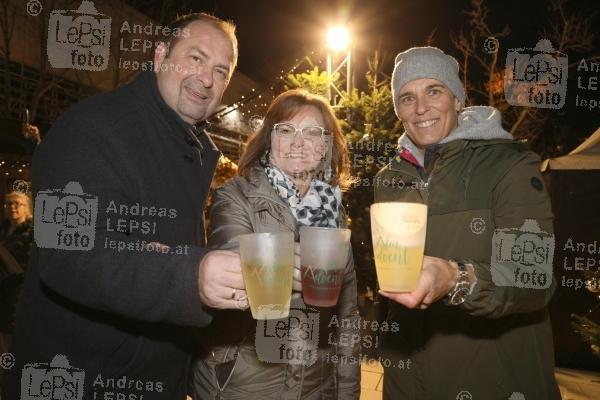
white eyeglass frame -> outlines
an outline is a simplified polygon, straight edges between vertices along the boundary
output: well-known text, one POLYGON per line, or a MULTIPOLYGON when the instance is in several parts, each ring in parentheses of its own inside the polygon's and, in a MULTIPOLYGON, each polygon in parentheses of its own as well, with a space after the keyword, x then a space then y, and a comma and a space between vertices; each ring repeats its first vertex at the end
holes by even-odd
MULTIPOLYGON (((290 135, 289 138, 295 139, 296 136, 299 132, 303 140, 307 140, 307 137, 304 136, 303 131, 305 129, 317 128, 321 130, 321 134, 318 138, 322 140, 327 136, 331 135, 329 131, 322 127, 317 125, 311 126, 307 126, 299 128, 292 124, 286 122, 279 123, 273 124, 272 130, 278 138, 288 138, 287 135, 282 135, 277 132, 277 128, 280 126, 285 126, 289 127, 294 130, 293 135, 290 135)), ((308 140, 314 138, 312 137, 308 137, 308 140)), ((317 139, 315 136, 314 139, 317 139)))

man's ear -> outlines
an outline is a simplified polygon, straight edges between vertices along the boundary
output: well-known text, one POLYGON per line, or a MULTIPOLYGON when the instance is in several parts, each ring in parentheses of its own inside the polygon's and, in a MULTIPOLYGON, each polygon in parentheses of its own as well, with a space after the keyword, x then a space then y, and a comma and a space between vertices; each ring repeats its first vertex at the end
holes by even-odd
POLYGON ((160 42, 157 46, 155 50, 154 57, 154 61, 153 59, 155 70, 158 71, 167 56, 168 49, 167 51, 167 46, 164 42, 160 42))

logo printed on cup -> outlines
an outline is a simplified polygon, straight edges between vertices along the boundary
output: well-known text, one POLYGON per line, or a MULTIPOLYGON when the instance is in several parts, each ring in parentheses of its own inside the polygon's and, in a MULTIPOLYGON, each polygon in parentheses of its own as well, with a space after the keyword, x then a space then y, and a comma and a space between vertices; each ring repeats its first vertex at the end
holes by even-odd
POLYGON ((319 310, 305 305, 301 297, 296 295, 292 299, 288 317, 281 319, 270 319, 257 321, 255 345, 258 358, 263 362, 278 363, 284 363, 309 366, 316 363, 319 338, 319 310))
POLYGON ((34 219, 34 238, 37 245, 42 248, 51 248, 65 250, 90 250, 94 247, 96 222, 98 211, 98 198, 88 194, 84 194, 81 185, 77 182, 69 182, 64 189, 59 189, 40 191, 35 198, 34 219))
POLYGON ((50 64, 55 68, 72 68, 80 70, 102 71, 107 68, 110 56, 111 18, 102 14, 98 13, 92 1, 83 0, 78 10, 53 10, 50 16, 48 27, 47 52, 50 64))
POLYGON ((506 62, 504 82, 504 91, 507 102, 514 106, 527 106, 531 107, 559 109, 564 106, 566 98, 568 67, 568 58, 566 54, 554 50, 550 41, 546 39, 541 39, 534 48, 515 48, 508 51, 506 62))
POLYGON ((50 363, 29 363, 24 366, 21 377, 21 393, 20 400, 37 400, 42 399, 65 400, 82 400, 84 393, 84 387, 85 371, 79 368, 71 367, 67 358, 65 355, 56 355, 50 363))
POLYGON ((554 235, 542 231, 536 221, 528 218, 521 227, 512 229, 498 229, 494 232, 491 265, 492 280, 498 286, 510 286, 522 288, 545 289, 551 285, 552 279, 552 264, 554 252, 555 240, 554 235))

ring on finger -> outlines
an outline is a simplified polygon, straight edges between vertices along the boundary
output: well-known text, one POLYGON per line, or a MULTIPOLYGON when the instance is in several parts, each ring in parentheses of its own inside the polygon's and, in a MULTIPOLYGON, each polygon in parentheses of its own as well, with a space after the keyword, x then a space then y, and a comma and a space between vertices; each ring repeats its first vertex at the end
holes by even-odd
POLYGON ((232 290, 231 299, 235 299, 236 292, 236 288, 233 288, 232 290))

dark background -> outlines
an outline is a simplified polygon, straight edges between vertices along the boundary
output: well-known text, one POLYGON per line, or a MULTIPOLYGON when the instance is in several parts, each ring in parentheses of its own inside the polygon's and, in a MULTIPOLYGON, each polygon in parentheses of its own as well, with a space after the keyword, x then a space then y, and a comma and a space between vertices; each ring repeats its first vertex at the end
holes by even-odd
MULTIPOLYGON (((283 71, 288 71, 298 59, 308 56, 324 70, 326 30, 332 25, 341 24, 348 26, 351 34, 357 88, 365 87, 364 74, 367 69, 367 57, 376 49, 389 56, 384 63, 384 70, 391 74, 394 55, 413 46, 426 45, 431 37, 431 43, 458 58, 460 54, 450 39, 461 31, 467 32, 471 29, 465 12, 471 8, 470 0, 335 0, 328 1, 308 0, 240 0, 178 1, 170 14, 160 13, 168 0, 127 0, 130 4, 148 15, 161 16, 168 22, 177 12, 204 11, 236 23, 239 42, 239 71, 266 85, 283 71)), ((511 48, 534 47, 538 40, 544 38, 542 30, 552 24, 556 17, 549 13, 551 2, 540 0, 492 0, 483 3, 489 10, 488 22, 492 31, 500 32, 505 25, 510 25, 511 31, 507 37, 500 39, 500 60, 505 60, 507 50, 511 48)), ((573 149, 600 125, 600 109, 592 111, 574 107, 574 94, 578 91, 572 71, 567 92, 567 103, 562 110, 555 110, 560 116, 560 122, 548 128, 567 132, 562 154, 573 149)), ((582 15, 594 15, 596 26, 600 26, 599 5, 597 1, 576 0, 568 2, 568 9, 582 15)), ((600 55, 597 37, 595 50, 586 54, 568 54, 569 62, 600 55)), ((472 81, 487 80, 474 69, 471 76, 472 81)))

